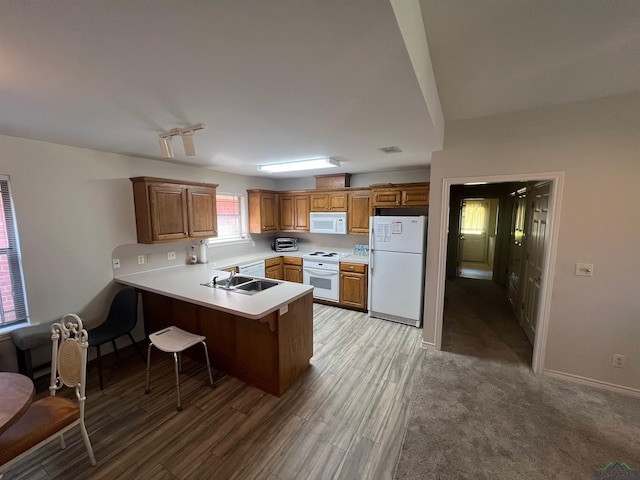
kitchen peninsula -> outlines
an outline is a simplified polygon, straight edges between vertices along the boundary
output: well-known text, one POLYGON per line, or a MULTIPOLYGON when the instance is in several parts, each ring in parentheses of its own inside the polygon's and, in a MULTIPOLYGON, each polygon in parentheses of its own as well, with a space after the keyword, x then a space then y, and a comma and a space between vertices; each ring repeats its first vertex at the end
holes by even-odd
MULTIPOLYGON (((144 313, 145 330, 148 334, 173 324, 188 331, 206 336, 208 349, 213 365, 245 382, 275 395, 280 396, 309 366, 309 361, 313 354, 313 286, 287 282, 251 295, 200 285, 211 281, 215 275, 222 283, 229 273, 206 265, 186 265, 114 277, 118 283, 131 286, 141 291, 144 313)), ((197 348, 188 354, 204 362, 204 354, 197 348)))

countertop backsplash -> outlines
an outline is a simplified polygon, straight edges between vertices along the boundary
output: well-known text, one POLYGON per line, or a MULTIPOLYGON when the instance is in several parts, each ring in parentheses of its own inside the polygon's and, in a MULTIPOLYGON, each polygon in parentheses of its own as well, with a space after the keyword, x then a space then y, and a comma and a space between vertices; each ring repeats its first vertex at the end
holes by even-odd
MULTIPOLYGON (((268 234, 252 235, 249 242, 222 246, 207 246, 207 259, 210 264, 221 260, 238 257, 250 256, 254 254, 267 254, 272 251, 274 256, 287 254, 282 252, 275 252, 271 250, 271 243, 276 236, 294 237, 298 239, 298 251, 303 252, 320 250, 325 251, 337 251, 347 253, 352 253, 355 244, 368 244, 368 237, 364 235, 338 235, 283 232, 279 235, 268 234)), ((191 252, 191 245, 195 246, 195 254, 199 255, 198 240, 155 244, 123 244, 114 249, 110 260, 113 266, 114 258, 119 260, 120 268, 113 269, 114 276, 127 275, 186 264, 188 256, 191 252), (175 252, 176 256, 175 260, 168 260, 167 252, 175 252), (138 264, 138 256, 144 257, 144 264, 138 264)))

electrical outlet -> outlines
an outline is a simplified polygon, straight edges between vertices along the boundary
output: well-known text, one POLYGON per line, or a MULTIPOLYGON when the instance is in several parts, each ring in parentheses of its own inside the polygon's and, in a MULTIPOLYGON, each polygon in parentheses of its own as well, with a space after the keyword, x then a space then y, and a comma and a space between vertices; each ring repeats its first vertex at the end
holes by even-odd
POLYGON ((145 255, 138 255, 137 260, 138 258, 138 264, 140 265, 145 263, 145 255))
POLYGON ((120 268, 120 259, 116 258, 115 258, 112 260, 113 264, 113 269, 117 269, 120 268))
POLYGON ((175 260, 176 258, 176 252, 174 251, 171 251, 167 252, 167 259, 170 260, 175 260))
POLYGON ((613 366, 619 368, 624 368, 626 360, 626 356, 621 354, 614 354, 613 357, 613 366))
POLYGON ((147 253, 149 254, 146 254, 146 261, 147 263, 151 263, 153 259, 153 255, 151 253, 147 253))

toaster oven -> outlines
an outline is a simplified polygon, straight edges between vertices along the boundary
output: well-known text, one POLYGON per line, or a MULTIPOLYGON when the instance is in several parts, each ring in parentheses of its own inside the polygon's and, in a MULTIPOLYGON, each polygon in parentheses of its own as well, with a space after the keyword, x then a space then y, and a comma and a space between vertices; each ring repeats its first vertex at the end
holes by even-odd
POLYGON ((297 242, 297 238, 287 237, 278 237, 273 241, 272 245, 272 249, 278 252, 282 252, 297 251, 298 249, 297 242))

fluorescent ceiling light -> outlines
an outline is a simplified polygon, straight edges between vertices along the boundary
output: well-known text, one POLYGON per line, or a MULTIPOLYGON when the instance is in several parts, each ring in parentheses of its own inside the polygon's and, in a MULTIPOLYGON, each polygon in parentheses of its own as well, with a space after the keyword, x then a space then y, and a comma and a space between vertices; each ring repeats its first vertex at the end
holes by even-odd
POLYGON ((260 165, 257 167, 258 171, 275 173, 308 170, 317 169, 338 167, 340 166, 340 162, 331 158, 321 158, 319 159, 314 159, 291 162, 271 164, 267 165, 260 165))
POLYGON ((488 183, 486 182, 481 181, 477 182, 469 182, 463 184, 466 186, 481 185, 485 185, 488 183))

